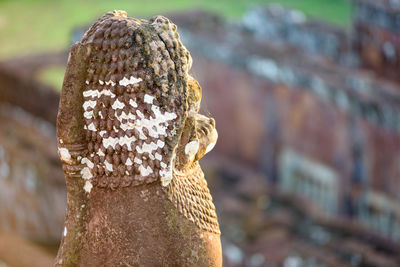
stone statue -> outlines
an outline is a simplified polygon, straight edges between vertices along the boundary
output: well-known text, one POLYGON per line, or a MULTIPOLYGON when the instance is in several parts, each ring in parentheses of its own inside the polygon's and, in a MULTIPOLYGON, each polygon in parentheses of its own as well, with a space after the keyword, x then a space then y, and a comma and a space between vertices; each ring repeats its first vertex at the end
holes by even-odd
POLYGON ((125 11, 114 11, 103 16, 92 25, 80 42, 73 45, 70 53, 62 90, 57 124, 58 152, 63 164, 68 194, 68 207, 62 241, 56 261, 56 266, 222 266, 222 261, 219 224, 210 193, 198 160, 214 147, 217 137, 214 120, 198 114, 201 97, 201 89, 197 81, 188 74, 192 63, 191 56, 182 44, 176 31, 177 27, 165 17, 157 16, 147 20, 128 18, 125 11))

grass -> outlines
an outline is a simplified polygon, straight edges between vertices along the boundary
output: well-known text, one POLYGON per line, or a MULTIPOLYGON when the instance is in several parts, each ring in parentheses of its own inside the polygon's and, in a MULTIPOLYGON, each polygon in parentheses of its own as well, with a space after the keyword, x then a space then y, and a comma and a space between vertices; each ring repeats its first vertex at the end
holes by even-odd
POLYGON ((37 79, 46 84, 49 85, 59 91, 61 90, 62 83, 64 78, 65 68, 66 70, 65 66, 53 66, 51 67, 42 69, 37 75, 37 79))
MULTIPOLYGON (((85 1, 71 0, 62 0, 54 1, 46 0, 28 1, 30 0, 8 1, 0 0, 0 58, 10 57, 16 54, 21 54, 29 53, 33 51, 40 52, 57 49, 65 49, 69 43, 71 31, 74 27, 83 26, 87 25, 96 18, 108 11, 119 9, 126 10, 130 16, 144 17, 149 15, 162 14, 175 10, 182 10, 199 7, 220 12, 229 17, 239 17, 244 11, 248 5, 247 0, 236 0, 234 5, 228 0, 219 0, 215 1, 209 0, 202 1, 198 0, 193 1, 175 0, 170 1, 162 0, 145 1, 133 0, 129 1, 123 0, 117 0, 109 1, 105 0, 97 1, 89 0, 85 1)), ((263 0, 253 0, 250 2, 262 4, 263 0)))
POLYGON ((348 0, 252 0, 194 0, 190 1, 180 0, 157 0, 149 1, 129 0, 115 0, 111 1, 105 0, 96 1, 92 0, 81 1, 75 0, 35 0, 19 0, 15 1, 9 0, 0 0, 0 59, 13 56, 17 54, 27 54, 33 52, 41 52, 58 49, 65 49, 69 43, 71 31, 74 27, 87 25, 98 16, 108 11, 116 9, 122 9, 127 11, 129 15, 142 17, 157 14, 163 14, 175 10, 185 10, 193 8, 203 8, 217 12, 229 18, 240 18, 248 7, 255 4, 264 4, 278 2, 285 6, 301 10, 307 15, 319 18, 331 23, 343 26, 349 25, 350 19, 351 5, 348 0))
POLYGON ((266 2, 278 2, 284 6, 288 8, 296 9, 300 10, 305 13, 308 17, 312 17, 338 26, 345 27, 349 27, 351 24, 352 0, 281 0, 277 1, 269 0, 266 2))
MULTIPOLYGON (((49 51, 68 49, 72 30, 77 27, 88 25, 96 18, 108 11, 116 9, 126 10, 129 16, 144 17, 159 14, 164 14, 172 11, 199 8, 217 12, 230 19, 239 19, 250 6, 277 2, 286 7, 302 10, 305 14, 340 26, 350 26, 351 3, 347 0, 169 0, 154 0, 150 1, 140 0, 98 0, 87 0, 83 1, 73 0, 0 0, 0 60, 20 55, 49 51)), ((47 70, 39 76, 51 84, 60 84, 60 68, 47 70)))

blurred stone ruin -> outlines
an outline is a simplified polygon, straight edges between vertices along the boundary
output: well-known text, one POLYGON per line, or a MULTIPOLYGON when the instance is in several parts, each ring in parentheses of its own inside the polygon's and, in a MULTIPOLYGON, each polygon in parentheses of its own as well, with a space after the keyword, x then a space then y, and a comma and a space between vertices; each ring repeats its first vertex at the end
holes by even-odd
POLYGON ((66 53, 52 55, 48 54, 22 58, 0 63, 0 118, 2 126, 0 132, 0 223, 1 231, 15 232, 34 241, 46 243, 59 241, 65 210, 65 200, 66 196, 63 174, 56 150, 55 121, 57 113, 59 94, 52 88, 41 83, 34 78, 37 70, 51 64, 65 64, 66 53))
MULTIPOLYGON (((227 21, 217 15, 201 11, 194 11, 167 15, 178 25, 182 42, 192 54, 194 62, 192 72, 203 88, 203 112, 216 118, 220 138, 215 150, 202 162, 220 218, 225 266, 398 266, 400 259, 400 87, 398 76, 400 65, 400 1, 354 0, 353 25, 347 29, 340 28, 307 18, 299 11, 285 9, 278 5, 255 7, 248 10, 240 22, 227 21)), ((57 245, 60 237, 65 207, 65 189, 61 167, 56 154, 55 121, 58 103, 58 91, 36 80, 35 75, 39 70, 54 65, 65 65, 66 53, 50 53, 22 58, 0 63, 0 119, 3 126, 0 130, 0 231, 12 232, 39 243, 57 245)), ((80 40, 82 30, 77 29, 72 39, 80 40)))

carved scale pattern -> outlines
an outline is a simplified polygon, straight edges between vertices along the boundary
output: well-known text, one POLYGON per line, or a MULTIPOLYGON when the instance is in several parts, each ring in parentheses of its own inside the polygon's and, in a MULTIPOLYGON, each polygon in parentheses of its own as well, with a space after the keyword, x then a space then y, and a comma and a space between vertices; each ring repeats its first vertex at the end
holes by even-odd
POLYGON ((186 115, 186 82, 185 77, 189 68, 190 56, 179 40, 176 30, 176 26, 164 17, 158 16, 149 20, 138 20, 108 13, 93 24, 80 43, 90 47, 91 51, 88 60, 87 81, 83 93, 84 101, 83 105, 87 145, 87 155, 81 159, 81 163, 86 165, 82 171, 82 176, 96 186, 114 188, 153 182, 160 178, 172 179, 172 156, 182 129, 182 125, 186 115))

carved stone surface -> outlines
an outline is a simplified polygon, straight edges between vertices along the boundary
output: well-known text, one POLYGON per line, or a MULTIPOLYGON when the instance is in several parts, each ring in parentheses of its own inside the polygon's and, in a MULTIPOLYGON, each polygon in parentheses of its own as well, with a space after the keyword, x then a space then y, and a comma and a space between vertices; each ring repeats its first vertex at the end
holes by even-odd
POLYGON ((72 47, 62 90, 57 125, 58 151, 63 164, 68 194, 67 216, 61 245, 56 264, 66 266, 138 266, 220 266, 222 262, 221 256, 220 233, 215 208, 202 171, 197 161, 214 146, 217 139, 214 120, 199 114, 201 91, 199 84, 188 73, 191 66, 190 54, 181 43, 174 24, 164 17, 158 16, 147 20, 129 19, 124 11, 114 11, 103 16, 92 25, 81 41, 72 47))

